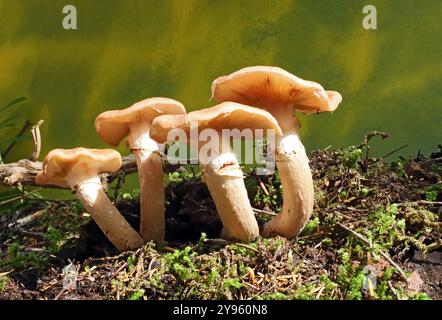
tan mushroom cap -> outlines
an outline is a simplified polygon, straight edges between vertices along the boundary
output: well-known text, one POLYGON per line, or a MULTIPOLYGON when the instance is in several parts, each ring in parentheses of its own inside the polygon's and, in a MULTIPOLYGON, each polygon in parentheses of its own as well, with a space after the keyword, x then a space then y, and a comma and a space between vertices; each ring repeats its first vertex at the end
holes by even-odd
POLYGON ((152 124, 150 135, 153 139, 160 143, 167 141, 167 137, 170 130, 175 129, 181 129, 189 136, 190 129, 192 125, 198 125, 199 130, 203 130, 209 128, 219 131, 223 129, 274 129, 276 135, 282 135, 282 132, 275 118, 267 111, 233 102, 225 102, 212 107, 191 112, 186 115, 166 115, 155 118, 152 124))
POLYGON ((115 172, 122 166, 122 159, 120 153, 111 149, 90 149, 79 147, 80 148, 68 149, 54 149, 48 153, 43 162, 43 166, 42 171, 36 176, 36 183, 41 185, 48 184, 56 185, 62 187, 69 187, 65 180, 65 176, 70 172, 75 165, 84 164, 89 168, 97 171, 97 173, 104 172, 115 172))
POLYGON ((100 114, 95 121, 95 127, 98 134, 103 141, 112 146, 117 146, 121 141, 129 132, 129 128, 131 123, 142 121, 150 122, 158 116, 168 114, 185 114, 186 112, 185 107, 179 102, 170 98, 154 97, 140 101, 125 109, 107 111, 100 114))
POLYGON ((219 101, 234 101, 240 103, 262 107, 270 110, 281 105, 293 104, 295 110, 310 114, 320 112, 329 112, 334 111, 342 100, 342 96, 337 91, 327 91, 319 84, 315 82, 302 79, 278 67, 266 66, 255 66, 241 69, 229 75, 220 77, 214 80, 212 84, 212 97, 219 101))

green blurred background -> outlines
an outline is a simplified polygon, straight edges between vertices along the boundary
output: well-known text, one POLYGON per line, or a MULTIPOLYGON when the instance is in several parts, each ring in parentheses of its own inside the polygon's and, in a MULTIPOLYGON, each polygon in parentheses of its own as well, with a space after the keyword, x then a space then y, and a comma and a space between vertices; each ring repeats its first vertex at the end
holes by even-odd
MULTIPOLYGON (((149 96, 166 96, 182 101, 189 111, 209 106, 211 80, 249 65, 277 65, 303 78, 320 82, 325 88, 341 92, 344 99, 336 113, 302 117, 302 137, 308 150, 329 146, 343 146, 360 142, 368 130, 385 130, 391 134, 391 140, 374 143, 374 153, 382 155, 404 144, 410 145, 399 153, 407 155, 435 150, 441 141, 442 105, 442 0, 414 0, 363 1, 351 0, 274 0, 270 1, 204 0, 147 1, 135 0, 116 1, 108 0, 0 0, 0 106, 21 95, 29 98, 21 106, 10 111, 20 114, 16 127, 2 130, 0 136, 15 135, 26 119, 34 122, 45 119, 42 129, 43 155, 55 147, 104 147, 95 133, 93 125, 95 117, 102 111, 124 107, 149 96), (378 30, 363 30, 361 23, 363 18, 362 7, 367 4, 376 5, 378 13, 378 30), (74 4, 78 11, 78 30, 62 29, 63 5, 74 4)), ((31 141, 20 142, 6 160, 10 161, 31 155, 31 141)), ((123 146, 118 150, 129 153, 123 146)))

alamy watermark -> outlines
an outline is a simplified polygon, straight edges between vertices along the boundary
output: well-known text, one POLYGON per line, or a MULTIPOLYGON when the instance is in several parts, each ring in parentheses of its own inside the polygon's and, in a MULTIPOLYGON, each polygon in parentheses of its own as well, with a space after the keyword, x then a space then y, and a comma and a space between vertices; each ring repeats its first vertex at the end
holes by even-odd
POLYGON ((365 15, 362 21, 362 27, 366 30, 376 30, 377 28, 377 10, 375 6, 373 5, 365 5, 362 10, 362 13, 365 15))
MULTIPOLYGON (((62 12, 64 16, 62 20, 62 27, 66 30, 77 30, 78 26, 77 25, 77 8, 73 5, 69 4, 62 7, 62 12)), ((366 30, 377 30, 377 9, 374 5, 368 4, 370 5, 366 5, 361 9, 364 16, 362 20, 362 27, 366 30)))
POLYGON ((62 25, 65 30, 76 30, 77 28, 77 10, 75 6, 73 5, 67 5, 63 7, 62 12, 65 15, 62 21, 62 25))
POLYGON ((179 129, 173 129, 168 132, 167 141, 172 142, 167 145, 160 146, 160 152, 165 154, 169 163, 174 164, 197 164, 205 166, 217 161, 222 161, 229 158, 225 155, 234 155, 239 163, 251 166, 255 169, 257 175, 266 175, 274 173, 275 169, 275 155, 276 135, 274 129, 222 129, 221 131, 209 128, 199 130, 198 125, 191 125, 189 132, 179 129))

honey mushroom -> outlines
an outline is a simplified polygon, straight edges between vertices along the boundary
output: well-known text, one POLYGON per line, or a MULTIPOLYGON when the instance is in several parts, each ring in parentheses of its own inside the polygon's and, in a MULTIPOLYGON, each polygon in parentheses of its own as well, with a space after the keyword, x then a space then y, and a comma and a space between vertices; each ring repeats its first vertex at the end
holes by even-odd
POLYGON ((275 159, 283 190, 283 204, 281 212, 264 226, 263 235, 267 237, 276 234, 289 238, 297 236, 307 223, 313 211, 314 197, 313 182, 308 158, 299 135, 299 122, 294 115, 295 111, 311 114, 334 111, 342 101, 342 97, 337 91, 327 91, 319 84, 315 82, 304 80, 278 67, 262 66, 254 66, 241 69, 229 75, 220 77, 214 80, 212 84, 212 97, 219 101, 232 101, 262 108, 268 111, 275 117, 283 132, 276 142, 275 159))
POLYGON ((125 109, 108 111, 102 113, 95 119, 95 127, 98 134, 103 141, 111 146, 115 146, 119 145, 122 139, 127 136, 127 140, 132 152, 136 159, 140 181, 140 234, 145 241, 153 241, 158 244, 162 243, 164 239, 165 229, 165 207, 163 179, 163 165, 159 150, 158 144, 150 138, 149 134, 151 123, 155 117, 167 114, 186 114, 184 106, 179 102, 172 99, 159 97, 155 97, 140 101, 125 109))
POLYGON ((243 178, 243 174, 236 157, 231 148, 230 141, 222 133, 222 129, 273 129, 278 136, 282 133, 276 121, 271 114, 263 110, 231 102, 225 102, 213 107, 191 112, 186 115, 166 115, 158 117, 153 120, 150 133, 152 138, 161 143, 172 141, 172 137, 183 133, 187 142, 197 145, 199 162, 202 173, 202 181, 206 183, 223 224, 222 237, 246 242, 250 242, 259 235, 259 228, 253 213, 243 178), (202 145, 199 136, 205 129, 212 129, 216 141, 210 141, 211 153, 209 157, 202 149, 207 145, 202 145), (191 133, 192 126, 199 130, 196 142, 191 133))
POLYGON ((109 199, 103 189, 99 175, 101 172, 116 172, 121 166, 122 161, 121 156, 117 151, 109 149, 97 149, 75 148, 73 149, 55 149, 48 153, 43 162, 43 167, 36 177, 36 183, 40 185, 54 185, 62 187, 68 187, 74 191, 77 197, 105 235, 114 245, 121 252, 135 249, 143 246, 143 240, 137 232, 128 223, 109 199))

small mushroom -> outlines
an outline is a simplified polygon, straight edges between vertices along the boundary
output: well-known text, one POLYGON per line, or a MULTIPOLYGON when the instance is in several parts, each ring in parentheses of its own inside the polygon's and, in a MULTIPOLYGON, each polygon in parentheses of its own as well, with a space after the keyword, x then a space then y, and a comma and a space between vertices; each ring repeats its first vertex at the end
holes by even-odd
POLYGON ((150 138, 149 133, 152 120, 159 115, 170 114, 186 114, 184 106, 179 102, 175 100, 167 98, 156 97, 140 101, 125 109, 108 111, 102 113, 95 119, 95 127, 98 134, 103 141, 112 146, 117 146, 125 136, 136 159, 140 181, 140 200, 141 204, 140 223, 140 233, 144 240, 148 241, 152 240, 158 244, 162 242, 164 238, 165 220, 163 173, 163 165, 158 146, 156 142, 150 138))
POLYGON ((276 165, 279 172, 284 194, 283 205, 281 212, 264 226, 263 235, 268 236, 277 234, 290 238, 297 236, 309 219, 313 211, 314 194, 312 177, 307 156, 299 135, 299 122, 294 116, 294 110, 309 114, 334 111, 342 100, 341 95, 335 91, 326 91, 320 84, 302 79, 278 67, 257 66, 242 69, 229 75, 217 78, 212 84, 212 96, 218 101, 233 101, 262 108, 270 112, 277 120, 283 132, 283 136, 278 138, 276 145, 276 165))
POLYGON ((259 236, 259 228, 255 219, 245 186, 242 171, 230 144, 230 138, 223 137, 222 129, 274 129, 277 135, 282 133, 276 121, 271 114, 263 110, 231 102, 225 102, 213 107, 188 113, 187 115, 167 115, 158 117, 152 122, 151 137, 160 143, 167 142, 169 131, 178 129, 186 133, 187 142, 195 143, 198 147, 199 162, 202 173, 202 181, 206 183, 211 194, 223 224, 222 237, 248 242, 259 236), (205 152, 201 152, 202 147, 200 139, 196 140, 191 133, 191 126, 196 126, 200 132, 205 129, 213 129, 219 143, 210 145, 212 154, 208 157, 205 152))
POLYGON ((117 151, 109 149, 97 149, 75 148, 73 149, 55 149, 48 153, 43 162, 43 167, 36 177, 36 183, 40 185, 54 185, 71 188, 102 231, 120 252, 138 248, 143 245, 143 240, 124 218, 109 199, 103 189, 99 175, 101 172, 115 172, 120 168, 122 161, 120 154, 117 151))

